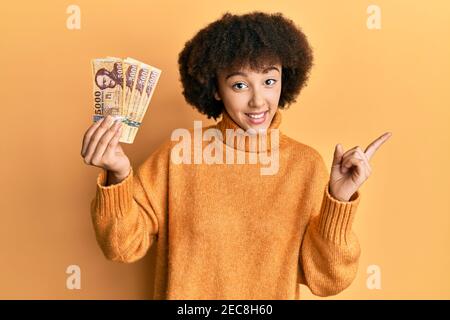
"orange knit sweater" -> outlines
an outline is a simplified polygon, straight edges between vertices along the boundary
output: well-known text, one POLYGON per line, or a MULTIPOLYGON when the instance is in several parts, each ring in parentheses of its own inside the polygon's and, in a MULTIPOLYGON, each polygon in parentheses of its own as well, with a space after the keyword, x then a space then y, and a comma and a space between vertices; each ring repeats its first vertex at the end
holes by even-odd
MULTIPOLYGON (((96 195, 91 204, 91 214, 98 244, 107 259, 119 262, 131 263, 143 257, 151 247, 157 252, 154 299, 300 299, 299 284, 307 285, 316 296, 334 295, 348 287, 356 276, 360 251, 359 242, 351 228, 360 198, 360 191, 356 192, 348 202, 339 201, 331 196, 328 189, 329 174, 321 156, 316 150, 279 132, 279 171, 272 175, 261 175, 259 168, 264 165, 259 163, 211 164, 177 164, 170 160, 171 149, 178 141, 167 140, 158 147, 136 171, 132 170, 127 178, 118 184, 105 186, 107 170, 102 170, 97 179, 96 195)), ((238 129, 237 125, 225 111, 221 122, 203 129, 216 128, 225 133, 225 128, 238 129)), ((278 128, 281 122, 281 113, 278 109, 269 128, 278 128)), ((233 146, 223 139, 224 150, 233 146)), ((246 143, 246 154, 250 152, 246 143)))

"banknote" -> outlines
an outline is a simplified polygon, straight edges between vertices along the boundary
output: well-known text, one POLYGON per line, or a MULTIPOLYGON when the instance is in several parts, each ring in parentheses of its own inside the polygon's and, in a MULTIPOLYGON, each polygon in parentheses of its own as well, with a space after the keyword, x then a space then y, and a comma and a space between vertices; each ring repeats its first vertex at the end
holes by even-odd
POLYGON ((94 97, 94 122, 105 116, 110 115, 114 117, 118 117, 122 115, 122 105, 124 81, 123 76, 122 61, 120 60, 109 58, 92 59, 92 67, 94 87, 93 93, 94 97))
POLYGON ((127 141, 132 141, 135 139, 132 135, 133 127, 138 128, 140 124, 137 120, 137 115, 141 106, 141 101, 144 95, 145 87, 149 77, 151 66, 128 57, 125 61, 138 64, 138 68, 136 76, 131 94, 130 100, 126 108, 126 122, 127 126, 123 129, 124 139, 127 141))
POLYGON ((108 115, 112 115, 114 119, 118 119, 123 122, 122 129, 122 133, 119 141, 126 143, 133 143, 148 107, 161 73, 160 69, 129 57, 123 60, 116 57, 107 57, 105 58, 92 59, 92 64, 94 95, 94 112, 93 121, 97 121, 108 115))
POLYGON ((123 114, 128 114, 128 107, 130 104, 130 102, 135 82, 139 67, 140 62, 134 61, 128 60, 130 59, 125 59, 123 62, 123 67, 125 79, 124 96, 124 101, 123 99, 124 105, 123 114))
POLYGON ((154 92, 154 90, 158 82, 161 72, 161 70, 155 67, 150 66, 150 70, 148 79, 145 85, 145 90, 142 97, 140 101, 139 107, 138 107, 134 116, 134 123, 130 126, 128 139, 133 141, 137 133, 138 129, 142 122, 150 101, 154 92))

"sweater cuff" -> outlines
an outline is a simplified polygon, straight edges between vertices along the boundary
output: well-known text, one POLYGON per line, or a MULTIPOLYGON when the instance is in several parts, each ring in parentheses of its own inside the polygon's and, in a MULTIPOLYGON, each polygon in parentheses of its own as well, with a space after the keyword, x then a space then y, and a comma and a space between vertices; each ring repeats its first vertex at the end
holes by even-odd
POLYGON ((350 201, 339 201, 329 194, 329 183, 327 183, 324 191, 322 204, 319 217, 319 223, 318 227, 320 235, 325 239, 339 245, 347 245, 351 231, 352 226, 359 202, 360 202, 360 191, 355 192, 349 200, 350 201))
POLYGON ((115 216, 120 217, 124 216, 129 210, 132 204, 133 190, 133 168, 131 167, 129 174, 126 178, 119 183, 106 186, 105 185, 107 178, 107 170, 102 169, 97 178, 96 208, 97 214, 101 217, 115 216))

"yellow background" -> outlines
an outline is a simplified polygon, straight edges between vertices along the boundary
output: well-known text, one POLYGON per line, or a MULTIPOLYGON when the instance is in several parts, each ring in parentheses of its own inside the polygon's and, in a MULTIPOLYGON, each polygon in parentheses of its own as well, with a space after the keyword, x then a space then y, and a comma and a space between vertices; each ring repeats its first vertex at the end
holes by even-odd
MULTIPOLYGON (((317 149, 330 167, 335 144, 342 143, 345 150, 358 145, 363 148, 384 132, 390 131, 394 134, 378 151, 371 162, 373 173, 361 188, 362 197, 354 227, 363 248, 357 278, 347 290, 331 299, 413 299, 450 298, 449 135, 450 1, 241 1, 82 1, 14 1, 2 4, 2 16, 0 20, 1 94, 2 127, 1 148, 0 299, 57 299, 152 298, 154 253, 151 249, 145 258, 133 264, 118 264, 106 260, 97 245, 89 213, 89 203, 95 193, 95 179, 100 169, 84 165, 80 152, 83 134, 92 122, 92 84, 90 59, 103 56, 132 57, 160 68, 163 72, 141 128, 133 145, 123 145, 135 168, 177 127, 193 127, 193 120, 203 120, 204 126, 214 123, 187 106, 181 93, 177 63, 178 54, 185 44, 198 30, 221 16, 224 12, 243 13, 255 10, 283 13, 297 23, 307 35, 315 53, 315 63, 308 86, 301 92, 297 103, 283 113, 282 130, 290 136, 317 149), (73 264, 81 267, 81 290, 66 289, 66 268, 73 264), (367 8, 371 3, 381 7, 381 31, 366 28, 367 8), (67 6, 77 4, 81 10, 81 30, 66 29, 67 6), (381 268, 381 290, 369 290, 366 285, 368 266, 375 264, 381 268)), ((302 286, 302 298, 321 299, 312 295, 307 288, 302 286)))

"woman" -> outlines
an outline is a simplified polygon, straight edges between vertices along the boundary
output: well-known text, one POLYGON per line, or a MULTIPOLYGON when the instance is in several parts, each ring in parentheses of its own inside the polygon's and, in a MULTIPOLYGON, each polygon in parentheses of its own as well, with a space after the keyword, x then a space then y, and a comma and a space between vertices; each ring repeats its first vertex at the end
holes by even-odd
POLYGON ((221 132, 223 152, 237 149, 246 154, 279 152, 279 168, 274 175, 260 175, 261 164, 212 163, 182 164, 171 161, 175 141, 167 140, 134 172, 118 141, 121 133, 118 124, 111 126, 111 119, 95 124, 86 132, 81 152, 85 163, 103 168, 97 179, 97 194, 90 207, 98 243, 109 260, 130 263, 142 258, 153 243, 157 253, 154 299, 299 299, 299 284, 305 284, 315 295, 324 296, 337 294, 349 286, 356 275, 360 253, 359 243, 351 228, 360 198, 359 188, 371 173, 369 161, 377 148, 388 138, 389 134, 381 136, 363 152, 359 146, 344 152, 338 143, 336 147, 330 177, 322 158, 316 150, 279 132, 279 139, 263 148, 250 149, 248 141, 238 145, 227 139, 226 130, 256 130, 256 136, 261 137, 269 130, 279 130, 282 109, 293 102, 306 82, 312 63, 312 52, 305 36, 295 24, 281 15, 255 12, 239 16, 227 13, 197 33, 185 46, 178 58, 185 99, 200 112, 215 119, 222 115, 221 121, 210 127, 221 132))

